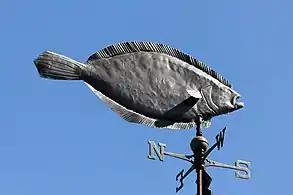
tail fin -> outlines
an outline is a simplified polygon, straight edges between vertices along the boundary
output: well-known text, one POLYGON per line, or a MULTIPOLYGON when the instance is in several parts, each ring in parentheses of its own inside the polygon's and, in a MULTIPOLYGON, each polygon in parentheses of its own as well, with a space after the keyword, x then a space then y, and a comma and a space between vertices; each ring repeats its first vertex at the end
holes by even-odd
POLYGON ((47 51, 45 51, 45 52, 39 55, 34 61, 34 63, 41 77, 46 78, 58 80, 81 80, 82 73, 83 69, 84 66, 85 68, 85 64, 81 63, 62 55, 53 52, 47 51))

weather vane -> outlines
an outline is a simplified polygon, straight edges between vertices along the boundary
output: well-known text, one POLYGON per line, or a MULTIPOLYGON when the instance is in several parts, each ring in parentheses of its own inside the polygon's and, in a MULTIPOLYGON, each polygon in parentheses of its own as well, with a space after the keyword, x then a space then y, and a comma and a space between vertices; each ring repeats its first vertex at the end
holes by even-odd
POLYGON ((162 162, 165 155, 188 161, 192 164, 188 172, 183 170, 175 177, 180 184, 176 189, 177 193, 183 186, 183 181, 194 169, 197 174, 197 195, 210 195, 209 186, 212 180, 206 171, 208 166, 235 169, 237 178, 250 179, 250 162, 240 160, 236 161, 235 166, 223 164, 206 158, 217 147, 219 151, 223 145, 226 127, 216 136, 216 143, 208 149, 208 141, 202 136, 202 126, 208 126, 212 118, 221 115, 243 108, 244 104, 238 101, 240 94, 233 90, 231 84, 216 72, 201 62, 190 56, 163 44, 144 42, 126 42, 107 47, 91 55, 84 64, 67 57, 47 50, 36 58, 34 62, 41 77, 58 80, 83 80, 94 93, 116 113, 129 122, 137 123, 157 128, 164 128, 181 130, 196 127, 196 136, 192 139, 190 146, 193 154, 189 155, 178 154, 165 151, 166 144, 158 143, 159 149, 154 141, 148 141, 149 147, 149 153, 148 158, 155 160, 155 153, 162 162))

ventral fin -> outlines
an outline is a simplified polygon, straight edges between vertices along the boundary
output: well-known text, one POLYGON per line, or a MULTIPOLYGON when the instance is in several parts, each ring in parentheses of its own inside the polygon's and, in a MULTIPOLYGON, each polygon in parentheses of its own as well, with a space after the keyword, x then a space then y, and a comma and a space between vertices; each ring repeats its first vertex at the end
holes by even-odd
POLYGON ((181 129, 189 129, 195 126, 197 124, 193 122, 185 123, 179 123, 166 120, 162 120, 151 118, 135 112, 124 107, 118 103, 111 99, 106 96, 91 86, 90 84, 86 83, 86 84, 95 94, 97 96, 106 104, 110 107, 112 111, 113 111, 119 115, 125 120, 129 122, 141 124, 155 128, 159 128, 176 129, 180 130, 181 129))

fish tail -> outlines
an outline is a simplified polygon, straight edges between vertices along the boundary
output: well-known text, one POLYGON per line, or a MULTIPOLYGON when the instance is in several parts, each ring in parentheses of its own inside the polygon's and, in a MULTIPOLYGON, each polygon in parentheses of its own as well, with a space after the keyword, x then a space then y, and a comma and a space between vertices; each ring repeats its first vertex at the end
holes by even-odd
POLYGON ((57 80, 80 80, 82 79, 82 75, 84 68, 86 65, 82 63, 76 61, 72 59, 62 55, 53 52, 47 51, 45 51, 37 57, 34 61, 34 63, 41 77, 46 78, 57 80))

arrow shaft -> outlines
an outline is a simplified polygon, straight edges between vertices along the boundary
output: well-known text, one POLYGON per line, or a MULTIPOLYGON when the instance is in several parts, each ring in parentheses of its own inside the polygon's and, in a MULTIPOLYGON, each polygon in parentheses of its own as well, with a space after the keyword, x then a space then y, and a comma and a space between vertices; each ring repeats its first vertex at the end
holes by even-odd
POLYGON ((205 158, 217 147, 218 143, 216 143, 212 146, 205 152, 204 157, 205 158))
POLYGON ((209 166, 216 167, 225 168, 241 171, 243 171, 243 168, 231 165, 221 163, 214 161, 208 160, 205 162, 207 162, 205 166, 207 167, 209 166))
POLYGON ((195 166, 193 164, 188 171, 184 174, 183 179, 185 179, 195 168, 195 166))
POLYGON ((223 145, 224 138, 226 129, 226 126, 216 137, 216 143, 207 150, 204 155, 204 160, 217 146, 219 151, 220 149, 223 145))
POLYGON ((166 152, 165 150, 164 155, 176 158, 181 159, 187 161, 191 163, 192 163, 194 162, 190 159, 186 157, 186 155, 179 154, 170 152, 166 152))

